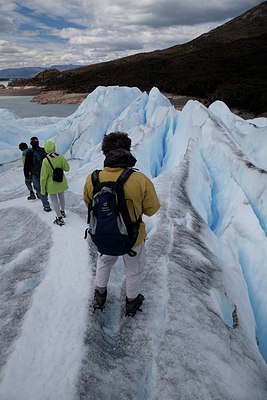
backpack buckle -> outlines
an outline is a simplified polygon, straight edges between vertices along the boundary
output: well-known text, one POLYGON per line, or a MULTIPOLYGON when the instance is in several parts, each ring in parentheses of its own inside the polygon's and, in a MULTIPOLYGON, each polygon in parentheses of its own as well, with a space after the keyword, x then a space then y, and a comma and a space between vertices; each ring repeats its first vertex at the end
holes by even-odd
POLYGON ((125 254, 127 254, 131 257, 133 257, 137 255, 137 252, 132 249, 131 249, 125 254))

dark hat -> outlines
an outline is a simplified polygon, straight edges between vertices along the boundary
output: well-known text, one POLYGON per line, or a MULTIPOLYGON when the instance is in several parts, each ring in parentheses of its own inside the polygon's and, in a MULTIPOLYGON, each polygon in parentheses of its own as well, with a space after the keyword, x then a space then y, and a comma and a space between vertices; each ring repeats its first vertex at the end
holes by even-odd
POLYGON ((39 139, 36 137, 32 137, 30 140, 30 144, 32 145, 36 145, 34 146, 39 145, 39 139))
POLYGON ((27 149, 28 147, 28 145, 24 142, 23 142, 19 144, 19 149, 22 151, 27 149))

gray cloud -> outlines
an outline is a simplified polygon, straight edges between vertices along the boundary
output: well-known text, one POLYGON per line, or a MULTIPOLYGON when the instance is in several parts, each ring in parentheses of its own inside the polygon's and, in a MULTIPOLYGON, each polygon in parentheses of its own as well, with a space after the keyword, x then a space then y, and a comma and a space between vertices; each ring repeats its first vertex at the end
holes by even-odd
POLYGON ((9 31, 12 27, 12 20, 10 18, 3 16, 0 15, 0 32, 5 32, 9 31))
POLYGON ((0 2, 0 27, 2 43, 0 39, 0 67, 25 65, 25 61, 30 65, 47 65, 60 63, 63 59, 66 62, 89 64, 118 58, 140 52, 166 48, 177 44, 184 43, 222 24, 227 20, 239 15, 260 2, 253 0, 203 0, 199 3, 195 0, 133 0, 129 2, 122 0, 73 0, 69 2, 62 0, 28 0, 20 1, 10 0, 4 3, 0 2), (58 19, 64 27, 52 28, 51 18, 58 19), (84 26, 84 29, 72 28, 76 26, 84 26))
POLYGON ((147 25, 155 28, 160 27, 183 25, 193 25, 197 24, 222 21, 237 16, 259 3, 256 1, 251 0, 243 1, 219 1, 215 0, 198 2, 189 0, 181 1, 177 5, 177 1, 171 0, 164 1, 156 1, 152 8, 147 6, 144 10, 144 14, 140 19, 139 24, 147 25))

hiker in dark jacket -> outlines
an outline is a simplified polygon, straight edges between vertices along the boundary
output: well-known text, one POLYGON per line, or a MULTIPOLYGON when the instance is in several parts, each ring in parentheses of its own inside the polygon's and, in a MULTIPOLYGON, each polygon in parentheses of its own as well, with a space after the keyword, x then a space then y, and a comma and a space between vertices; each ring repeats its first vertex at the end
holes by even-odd
POLYGON ((32 178, 33 185, 36 191, 38 197, 42 202, 44 210, 48 212, 52 211, 49 202, 47 192, 45 195, 41 195, 40 180, 40 175, 43 158, 46 157, 46 153, 44 149, 39 146, 39 140, 37 137, 33 137, 29 140, 32 147, 27 153, 25 158, 24 169, 24 175, 26 179, 32 178))
MULTIPOLYGON (((29 192, 29 197, 28 195, 27 200, 35 200, 36 198, 36 196, 33 190, 32 181, 31 175, 28 180, 25 177, 25 184, 30 193, 29 192)), ((24 166, 26 154, 31 150, 28 147, 27 143, 22 142, 22 143, 19 144, 19 148, 22 152, 22 165, 24 166)))
MULTIPOLYGON (((141 286, 142 277, 146 261, 145 247, 144 243, 146 236, 145 223, 141 222, 136 242, 132 248, 137 255, 131 257, 128 253, 123 255, 126 277, 126 314, 133 316, 142 304, 144 297, 139 291, 141 286)), ((135 166, 136 160, 130 152, 131 140, 125 132, 114 132, 104 136, 102 144, 102 151, 106 157, 104 163, 104 168, 99 174, 99 178, 100 182, 111 181, 116 181, 124 169, 135 166)), ((130 175, 123 187, 128 210, 132 221, 141 218, 143 214, 151 216, 157 212, 160 207, 160 204, 153 184, 143 173, 136 171, 130 175)), ((107 286, 111 269, 117 260, 118 256, 107 255, 98 253, 98 257, 96 271, 96 276, 95 303, 93 307, 103 309, 107 295, 107 286)), ((89 174, 86 180, 84 188, 84 200, 88 208, 93 196, 92 174, 89 174)))

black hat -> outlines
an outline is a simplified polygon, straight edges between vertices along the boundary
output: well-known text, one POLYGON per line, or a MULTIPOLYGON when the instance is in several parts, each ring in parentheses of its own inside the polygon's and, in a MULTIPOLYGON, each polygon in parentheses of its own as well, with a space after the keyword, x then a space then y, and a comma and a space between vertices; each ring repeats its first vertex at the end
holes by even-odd
POLYGON ((22 151, 27 149, 28 147, 28 145, 24 142, 23 142, 19 144, 19 149, 22 151))
POLYGON ((30 139, 30 143, 33 147, 35 144, 35 146, 39 145, 39 139, 37 137, 33 137, 30 139))

